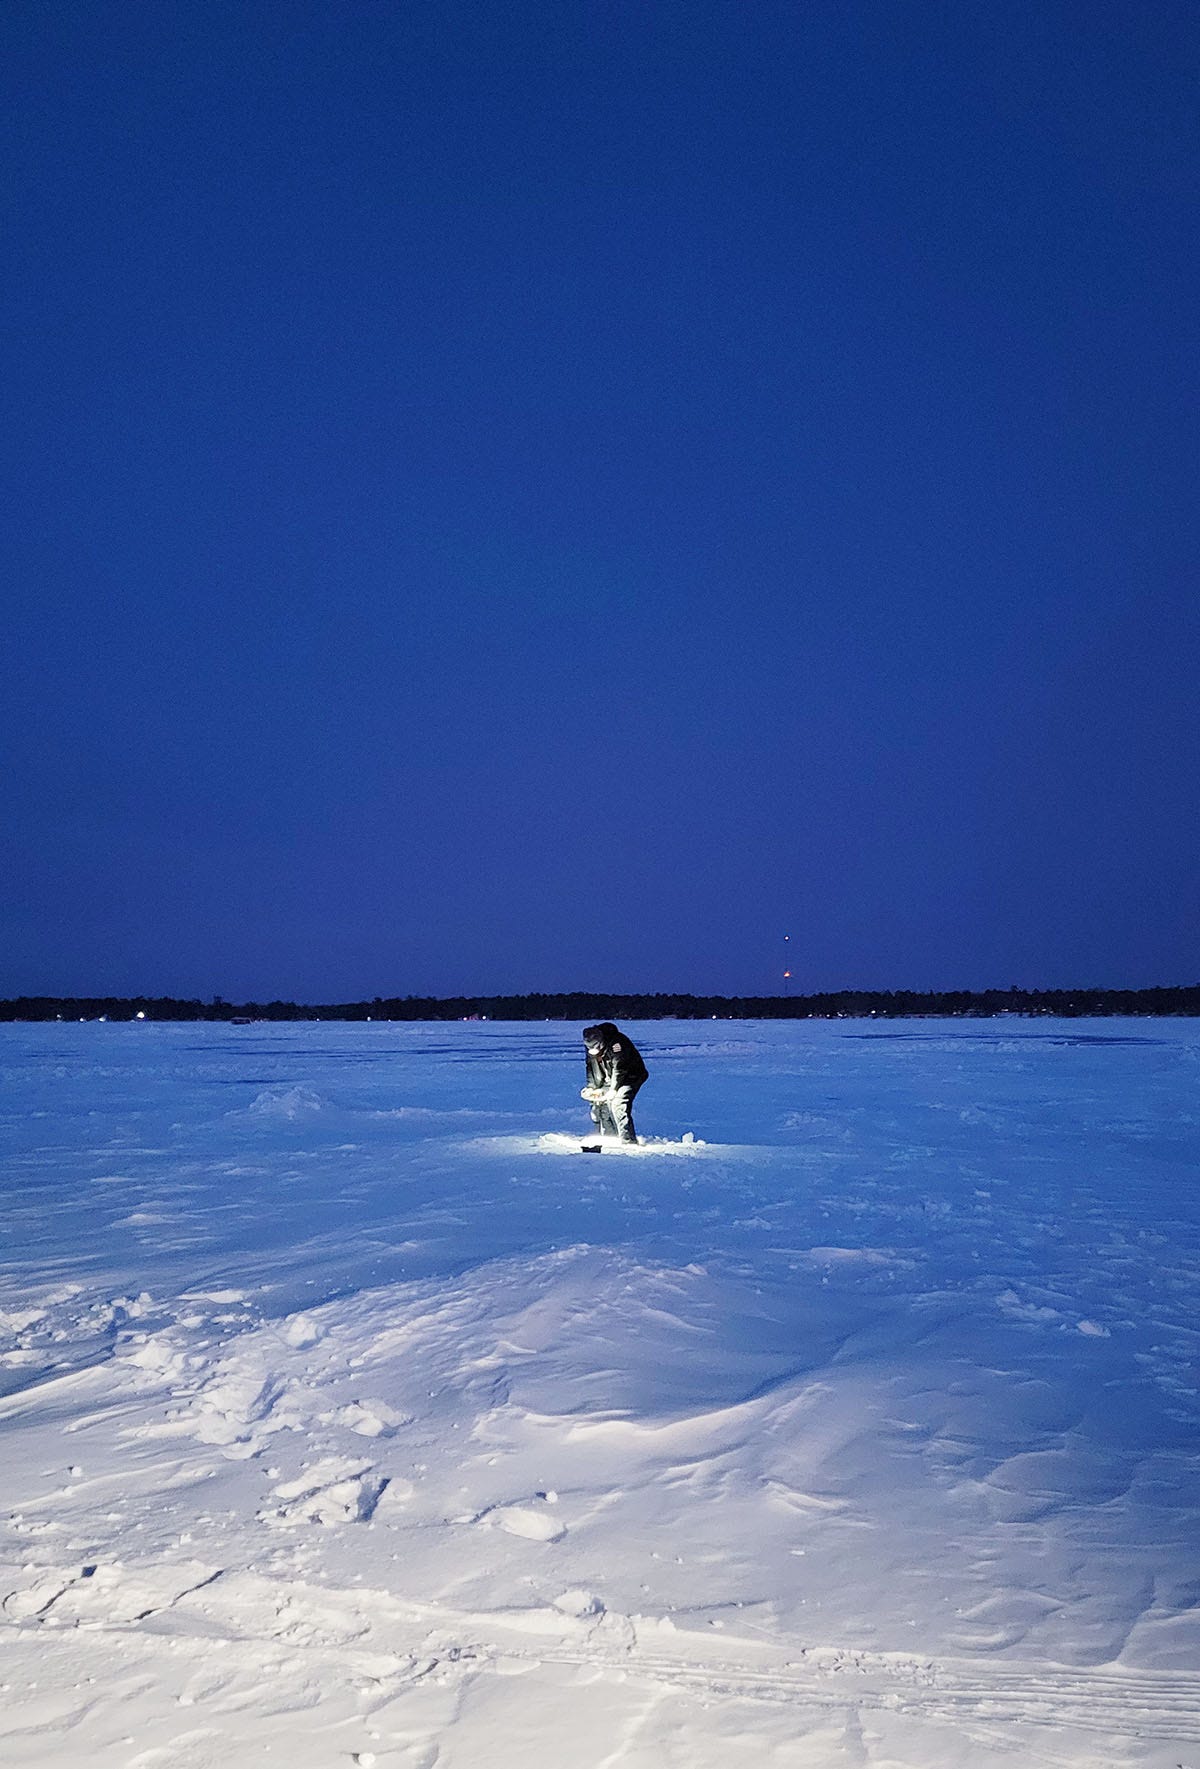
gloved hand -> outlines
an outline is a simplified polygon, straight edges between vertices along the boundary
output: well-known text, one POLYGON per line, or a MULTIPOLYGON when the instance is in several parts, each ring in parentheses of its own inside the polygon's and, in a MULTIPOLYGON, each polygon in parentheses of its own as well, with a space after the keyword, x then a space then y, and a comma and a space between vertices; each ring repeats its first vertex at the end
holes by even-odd
POLYGON ((601 1088, 595 1087, 589 1085, 581 1088, 581 1098, 592 1102, 596 1102, 605 1098, 605 1090, 601 1088))

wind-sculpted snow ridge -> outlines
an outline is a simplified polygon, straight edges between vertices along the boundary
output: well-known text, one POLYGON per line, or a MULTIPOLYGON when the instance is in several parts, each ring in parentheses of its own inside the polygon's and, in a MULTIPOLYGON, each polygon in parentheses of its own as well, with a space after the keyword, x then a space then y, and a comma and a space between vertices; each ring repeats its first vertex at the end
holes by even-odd
MULTIPOLYGON (((639 1149, 581 1157, 568 1106, 548 1133, 556 1064, 503 1065, 503 1027, 456 1073, 395 1028, 286 1028, 244 1050, 192 1029, 155 1029, 161 1064, 146 1071, 146 1028, 23 1028, 22 1040, 115 1033, 131 1056, 126 1094, 101 1087, 73 1154, 29 1112, 46 1098, 36 1064, 3 1129, 34 1181, 11 1194, 25 1244, 0 1263, 0 1761, 14 1769, 197 1769, 286 1758, 293 1769, 357 1762, 366 1769, 652 1769, 1000 1768, 1020 1764, 1200 1769, 1200 1398, 1194 1385, 1200 1245, 1190 1174, 1192 1045, 1059 1044, 836 1040, 832 1027, 746 1029, 750 1054, 712 1058, 691 1096, 686 1058, 646 1051, 662 1102, 639 1149), (500 1129, 475 1136, 476 1121, 493 1093, 507 1101, 500 1129), (731 1096, 727 1124, 710 1115, 714 1072, 731 1096), (512 1106, 515 1069, 530 1094, 526 1119, 512 1106)), ((59 1055, 77 1104, 97 1084, 59 1055)), ((561 1049, 564 1090, 577 1079, 575 1050, 561 1049)))

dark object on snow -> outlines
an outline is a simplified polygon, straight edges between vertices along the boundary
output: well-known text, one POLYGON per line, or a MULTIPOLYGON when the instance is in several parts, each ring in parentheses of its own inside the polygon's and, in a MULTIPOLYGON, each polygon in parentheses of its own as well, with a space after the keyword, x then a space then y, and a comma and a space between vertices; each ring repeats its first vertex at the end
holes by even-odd
POLYGON ((625 1143, 637 1143, 632 1114, 632 1100, 649 1075, 637 1046, 610 1021, 584 1029, 587 1081, 582 1095, 590 1101, 592 1118, 602 1136, 613 1135, 625 1143))
POLYGON ((602 1152, 602 1145, 599 1143, 586 1143, 580 1145, 581 1152, 588 1153, 597 1153, 602 1152))

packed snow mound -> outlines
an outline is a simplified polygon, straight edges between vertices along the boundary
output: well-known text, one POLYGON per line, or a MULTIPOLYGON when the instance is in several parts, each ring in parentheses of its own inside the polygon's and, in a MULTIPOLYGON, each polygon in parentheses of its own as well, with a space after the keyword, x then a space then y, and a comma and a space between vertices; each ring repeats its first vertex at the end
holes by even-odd
MULTIPOLYGON (((595 1152, 622 1157, 654 1155, 689 1156, 707 1148, 708 1144, 688 1131, 676 1140, 659 1137, 640 1137, 636 1143, 626 1144, 612 1137, 604 1138, 585 1132, 546 1132, 537 1138, 536 1147, 548 1153, 566 1153, 595 1152)), ((503 1138, 482 1139, 491 1145, 510 1146, 517 1139, 503 1138)))
POLYGON ((303 1086, 296 1086, 286 1089, 269 1089, 257 1094, 246 1109, 250 1115, 266 1120, 296 1121, 309 1117, 322 1111, 326 1103, 320 1095, 310 1088, 303 1086))

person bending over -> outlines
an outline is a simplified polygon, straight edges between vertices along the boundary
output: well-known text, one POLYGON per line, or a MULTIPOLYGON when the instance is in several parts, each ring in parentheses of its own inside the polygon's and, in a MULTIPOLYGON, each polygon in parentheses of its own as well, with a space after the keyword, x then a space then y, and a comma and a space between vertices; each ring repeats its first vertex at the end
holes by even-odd
POLYGON ((648 1077, 647 1068, 636 1046, 610 1021, 584 1029, 583 1037, 586 1053, 587 1085, 581 1090, 583 1098, 590 1102, 592 1120, 602 1136, 616 1136, 623 1143, 635 1144, 637 1140, 632 1113, 632 1100, 648 1077))

